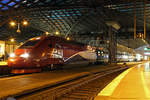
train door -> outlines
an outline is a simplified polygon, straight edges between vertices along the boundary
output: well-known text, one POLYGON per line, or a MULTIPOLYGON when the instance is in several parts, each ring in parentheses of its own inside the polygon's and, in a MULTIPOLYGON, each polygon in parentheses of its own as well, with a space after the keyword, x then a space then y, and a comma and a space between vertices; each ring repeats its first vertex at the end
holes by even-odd
POLYGON ((61 45, 56 43, 55 46, 53 53, 53 58, 55 58, 55 63, 60 64, 58 63, 62 63, 63 57, 63 50, 61 45))
POLYGON ((54 46, 54 43, 48 39, 47 38, 44 42, 43 40, 43 43, 40 48, 42 48, 38 51, 42 52, 40 58, 39 56, 40 60, 40 65, 43 67, 50 65, 52 63, 51 58, 52 60, 52 54, 54 46))

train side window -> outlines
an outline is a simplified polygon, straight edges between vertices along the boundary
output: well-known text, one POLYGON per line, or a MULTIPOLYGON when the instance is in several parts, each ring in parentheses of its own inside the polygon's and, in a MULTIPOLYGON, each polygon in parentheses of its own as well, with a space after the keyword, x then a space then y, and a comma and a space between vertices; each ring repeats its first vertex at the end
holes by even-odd
POLYGON ((52 44, 47 45, 51 48, 52 48, 52 44))

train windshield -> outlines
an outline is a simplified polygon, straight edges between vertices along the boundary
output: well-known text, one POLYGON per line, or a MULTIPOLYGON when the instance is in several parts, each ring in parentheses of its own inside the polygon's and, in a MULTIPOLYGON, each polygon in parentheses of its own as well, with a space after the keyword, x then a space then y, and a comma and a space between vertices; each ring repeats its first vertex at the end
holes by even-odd
POLYGON ((33 46, 37 44, 40 40, 30 40, 26 42, 18 48, 20 48, 20 49, 33 47, 33 46))

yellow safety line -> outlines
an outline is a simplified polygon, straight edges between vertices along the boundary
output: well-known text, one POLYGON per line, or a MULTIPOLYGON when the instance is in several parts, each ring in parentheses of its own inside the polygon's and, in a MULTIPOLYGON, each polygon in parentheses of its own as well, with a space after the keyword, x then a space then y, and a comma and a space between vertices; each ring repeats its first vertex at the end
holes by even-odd
POLYGON ((4 62, 0 62, 0 65, 7 65, 7 62, 3 61, 4 62))
POLYGON ((129 69, 125 71, 117 77, 103 89, 98 95, 99 96, 111 96, 113 92, 118 85, 121 81, 128 73, 129 71, 133 69, 133 68, 134 67, 130 68, 129 69))
POLYGON ((146 84, 143 72, 141 72, 141 78, 144 90, 147 98, 150 98, 150 92, 146 84))

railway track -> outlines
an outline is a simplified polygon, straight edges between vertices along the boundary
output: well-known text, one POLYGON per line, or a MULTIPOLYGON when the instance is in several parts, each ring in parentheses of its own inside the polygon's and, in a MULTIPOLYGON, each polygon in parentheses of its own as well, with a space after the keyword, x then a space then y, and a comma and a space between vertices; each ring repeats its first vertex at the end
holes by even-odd
POLYGON ((0 78, 4 78, 16 76, 15 74, 8 74, 4 75, 1 75, 0 78))
POLYGON ((105 86, 113 79, 123 71, 127 69, 128 67, 121 68, 115 67, 116 68, 112 68, 105 70, 97 72, 91 73, 87 75, 80 77, 74 78, 76 79, 69 80, 65 82, 56 84, 52 86, 48 86, 41 89, 31 90, 25 93, 13 96, 12 97, 18 100, 93 100, 94 98, 101 89, 105 86))

